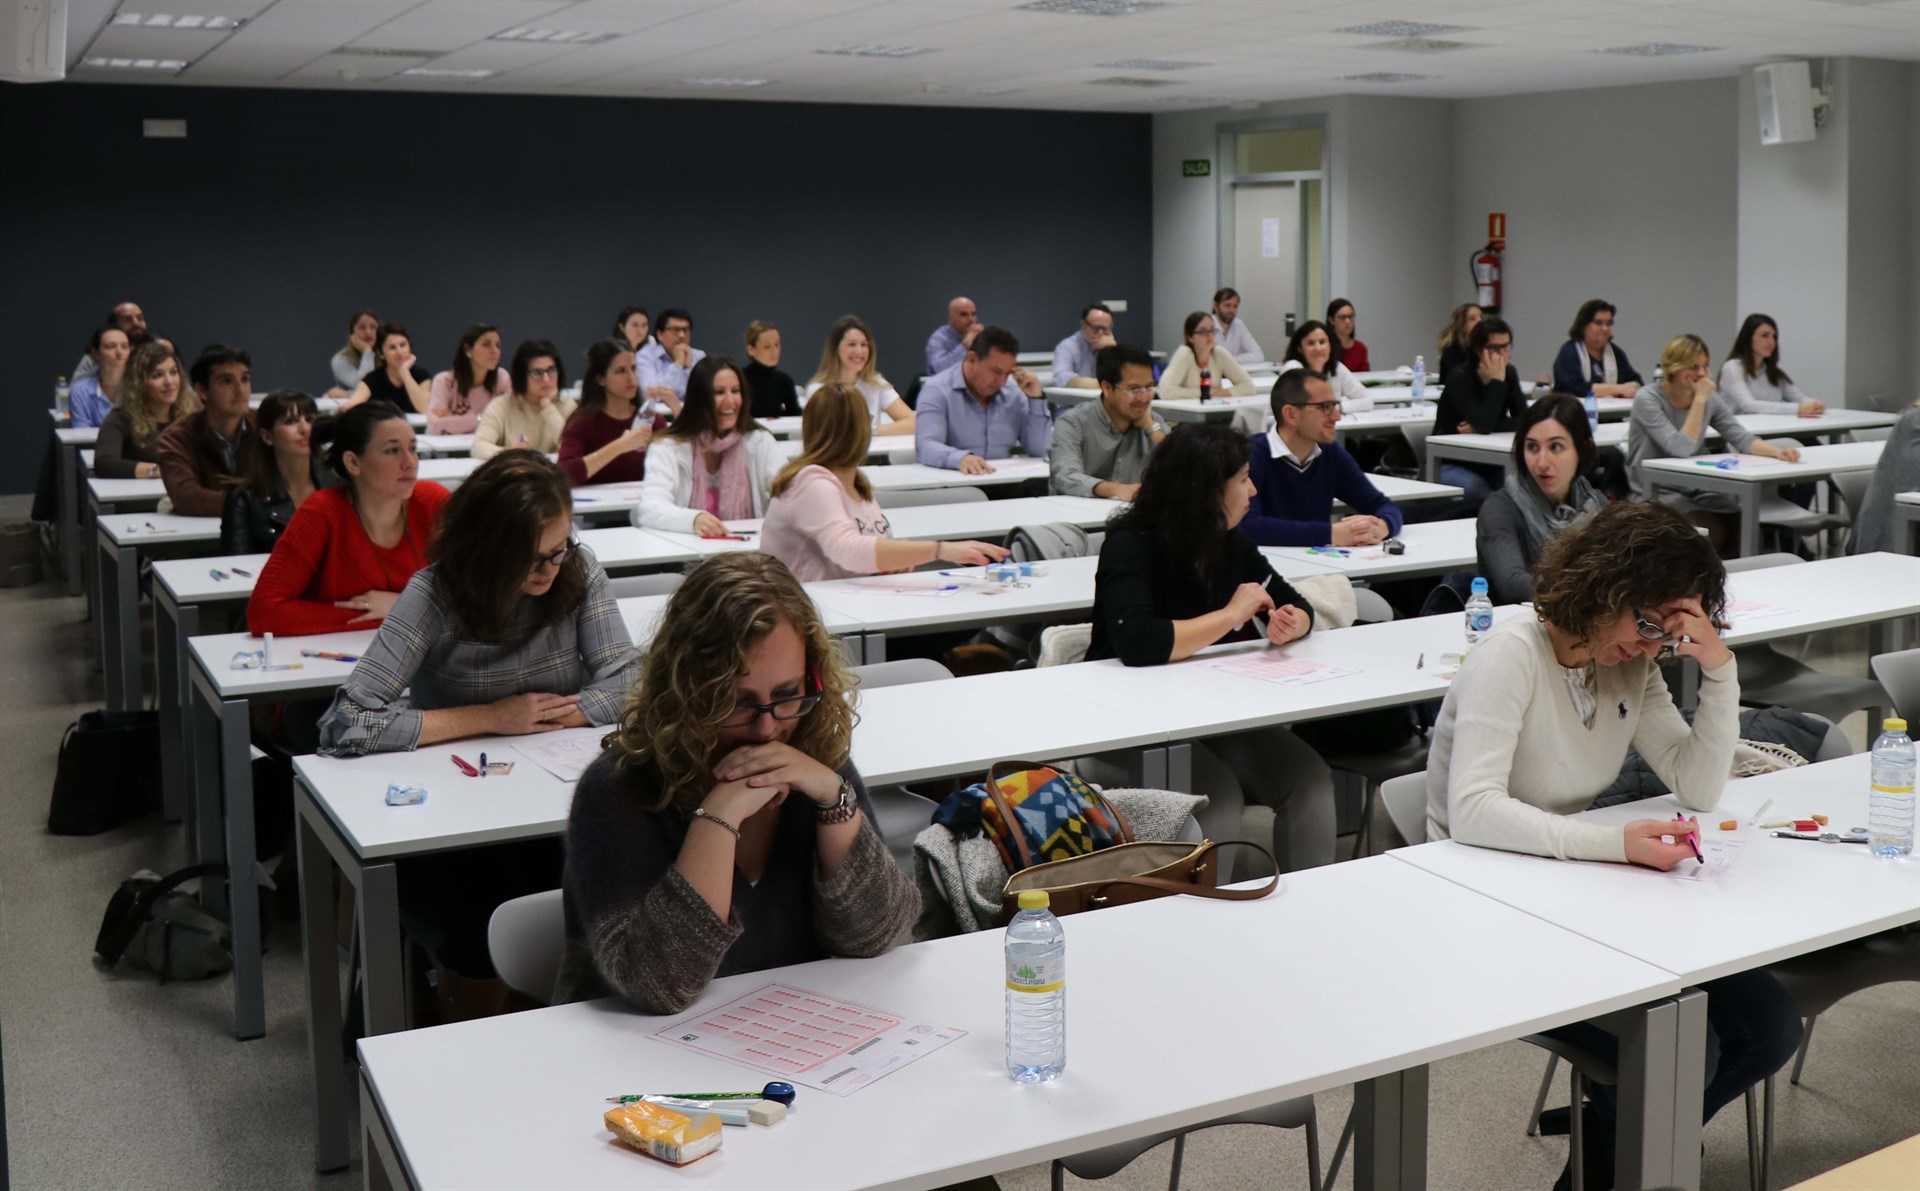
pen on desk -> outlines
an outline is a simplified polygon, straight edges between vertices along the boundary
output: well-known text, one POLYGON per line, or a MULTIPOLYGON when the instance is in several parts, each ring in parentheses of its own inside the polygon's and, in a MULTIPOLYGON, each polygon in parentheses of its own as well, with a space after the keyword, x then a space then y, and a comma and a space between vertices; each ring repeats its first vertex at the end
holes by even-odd
POLYGON ((1416 669, 1424 669, 1424 652, 1421 652, 1417 660, 1416 669))
POLYGON ((230 567, 231 573, 245 577, 253 577, 252 572, 239 567, 230 567))
MULTIPOLYGON (((1704 856, 1700 848, 1697 833, 1690 830, 1683 837, 1689 845, 1695 856, 1698 863, 1704 864, 1704 856)), ((1686 817, 1676 813, 1675 820, 1683 824, 1687 822, 1686 817)))
POLYGON ((1806 842, 1857 844, 1869 844, 1869 836, 1852 834, 1844 835, 1832 832, 1826 832, 1810 834, 1785 831, 1775 831, 1770 834, 1775 838, 1798 840, 1806 842))
POLYGON ((476 777, 481 775, 472 765, 456 754, 453 754, 450 759, 465 776, 476 777))
POLYGON ((485 752, 480 752, 478 760, 478 765, 479 775, 484 778, 488 773, 488 764, 487 757, 485 752))
POLYGON ((304 649, 300 651, 302 657, 330 660, 341 662, 357 662, 361 660, 359 655, 354 655, 332 650, 310 650, 304 649))
POLYGON ((226 573, 217 568, 210 568, 209 573, 210 577, 217 581, 224 581, 228 577, 226 573))

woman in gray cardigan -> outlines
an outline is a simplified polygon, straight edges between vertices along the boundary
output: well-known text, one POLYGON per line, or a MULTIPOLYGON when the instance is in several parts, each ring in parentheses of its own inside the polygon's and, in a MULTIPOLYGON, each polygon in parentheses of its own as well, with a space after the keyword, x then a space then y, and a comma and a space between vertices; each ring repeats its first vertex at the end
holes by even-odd
POLYGON ((1491 495, 1478 511, 1476 543, 1479 574, 1487 579, 1495 604, 1521 603, 1533 599, 1533 568, 1552 537, 1585 521, 1606 503, 1587 478, 1596 458, 1596 449, 1581 401, 1565 394, 1553 394, 1532 403, 1515 428, 1512 453, 1503 488, 1491 495))

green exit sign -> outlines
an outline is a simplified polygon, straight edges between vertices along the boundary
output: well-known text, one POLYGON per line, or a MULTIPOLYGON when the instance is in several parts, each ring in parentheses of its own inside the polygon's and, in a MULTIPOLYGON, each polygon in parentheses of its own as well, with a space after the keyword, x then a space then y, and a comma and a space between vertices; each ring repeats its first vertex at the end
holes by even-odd
POLYGON ((1182 173, 1184 177, 1206 177, 1211 175, 1211 159, 1184 159, 1182 165, 1182 173))

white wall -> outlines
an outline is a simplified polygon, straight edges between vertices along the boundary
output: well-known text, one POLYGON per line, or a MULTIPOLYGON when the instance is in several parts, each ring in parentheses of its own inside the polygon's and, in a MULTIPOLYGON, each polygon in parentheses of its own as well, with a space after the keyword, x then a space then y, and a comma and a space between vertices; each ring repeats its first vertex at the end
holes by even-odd
POLYGON ((1508 213, 1503 317, 1515 328, 1515 367, 1528 376, 1548 370, 1581 301, 1599 296, 1618 306, 1616 338, 1642 373, 1649 376, 1666 339, 1685 331, 1700 334, 1722 352, 1737 328, 1734 306, 1736 269, 1734 108, 1737 82, 1729 79, 1464 100, 1454 103, 1451 146, 1451 266, 1446 294, 1433 320, 1436 327, 1452 304, 1472 298, 1464 263, 1485 241, 1487 212, 1508 213))
POLYGON ((1912 366, 1910 245, 1912 241, 1909 166, 1913 153, 1911 106, 1914 72, 1908 63, 1869 59, 1847 59, 1839 63, 1847 142, 1847 364, 1844 395, 1848 406, 1890 409, 1911 402, 1916 395, 1912 366))

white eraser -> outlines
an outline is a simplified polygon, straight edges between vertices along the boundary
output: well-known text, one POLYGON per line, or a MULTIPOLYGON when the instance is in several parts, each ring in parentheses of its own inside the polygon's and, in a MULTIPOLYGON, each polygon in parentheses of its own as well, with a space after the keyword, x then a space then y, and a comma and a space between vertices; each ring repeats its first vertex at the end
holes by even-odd
POLYGON ((760 1100, 748 1103, 747 1110, 749 1119, 753 1124, 765 1126, 772 1125, 784 1119, 787 1112, 786 1106, 776 1101, 760 1100))

